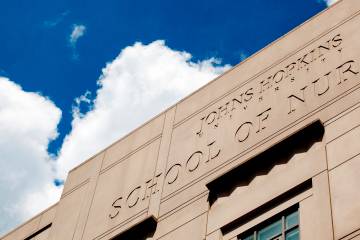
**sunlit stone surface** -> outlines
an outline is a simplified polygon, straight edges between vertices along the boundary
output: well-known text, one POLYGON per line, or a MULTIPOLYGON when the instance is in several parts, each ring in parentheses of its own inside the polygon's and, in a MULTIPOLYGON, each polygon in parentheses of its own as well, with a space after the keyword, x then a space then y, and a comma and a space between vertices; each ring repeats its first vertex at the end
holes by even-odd
POLYGON ((360 239, 360 84, 360 0, 343 0, 302 25, 153 119, 74 169, 69 174, 65 184, 61 199, 58 203, 6 235, 0 239, 7 240, 34 239, 38 240, 97 239, 225 240, 246 239, 317 239, 360 239))

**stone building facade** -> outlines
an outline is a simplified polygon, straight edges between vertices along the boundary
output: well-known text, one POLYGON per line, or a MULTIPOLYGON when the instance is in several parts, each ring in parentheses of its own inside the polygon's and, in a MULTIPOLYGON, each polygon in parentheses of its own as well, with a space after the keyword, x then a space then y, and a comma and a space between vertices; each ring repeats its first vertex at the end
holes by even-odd
POLYGON ((360 0, 343 0, 314 17, 205 86, 179 102, 104 150, 70 171, 59 202, 4 236, 2 240, 50 240, 136 239, 171 240, 300 239, 305 240, 360 239, 360 19, 360 0))

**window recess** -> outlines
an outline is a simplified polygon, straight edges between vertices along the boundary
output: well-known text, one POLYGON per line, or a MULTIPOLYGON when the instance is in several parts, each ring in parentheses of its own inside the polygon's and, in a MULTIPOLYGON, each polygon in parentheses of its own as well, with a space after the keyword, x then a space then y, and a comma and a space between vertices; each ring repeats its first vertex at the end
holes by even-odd
POLYGON ((156 230, 157 223, 155 219, 151 217, 132 227, 128 230, 120 234, 113 238, 111 239, 114 240, 145 240, 152 239, 156 230))
POLYGON ((278 169, 295 159, 294 156, 305 154, 316 144, 321 143, 324 133, 324 127, 320 121, 316 121, 273 146, 267 150, 243 163, 239 166, 207 184, 207 188, 209 189, 209 194, 208 199, 211 206, 234 193, 238 194, 247 190, 251 185, 256 183, 270 175, 278 169))
POLYGON ((256 226, 243 234, 239 235, 238 238, 240 240, 300 240, 299 219, 299 209, 298 205, 297 205, 283 212, 256 226))

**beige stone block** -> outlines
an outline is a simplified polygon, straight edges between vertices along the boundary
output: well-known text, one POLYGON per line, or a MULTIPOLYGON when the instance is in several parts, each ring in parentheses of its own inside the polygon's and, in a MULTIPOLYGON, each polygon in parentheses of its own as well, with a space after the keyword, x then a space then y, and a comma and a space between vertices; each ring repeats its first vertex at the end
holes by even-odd
POLYGON ((89 180, 90 177, 95 176, 98 172, 102 162, 104 156, 104 152, 101 152, 90 159, 81 164, 70 171, 65 182, 63 191, 62 195, 65 195, 70 191, 79 186, 89 180))
POLYGON ((116 142, 106 149, 106 153, 105 157, 103 161, 102 169, 105 169, 119 161, 127 156, 132 153, 139 150, 147 145, 152 142, 156 138, 160 137, 163 127, 165 116, 164 112, 158 116, 143 125, 137 129, 133 131, 116 142))
POLYGON ((331 142, 327 145, 327 149, 328 161, 329 169, 331 169, 342 163, 359 154, 360 152, 360 126, 358 126, 351 131, 339 137, 331 142))
MULTIPOLYGON (((313 210, 317 208, 316 207, 313 195, 312 196, 300 202, 300 209, 299 207, 300 215, 300 224, 301 228, 300 229, 301 233, 301 237, 304 239, 311 239, 313 238, 313 234, 314 228, 318 227, 318 224, 314 225, 313 223, 314 219, 317 216, 316 211, 313 210)), ((316 229, 315 229, 316 232, 318 230, 316 229)))
POLYGON ((98 178, 94 177, 89 180, 89 182, 85 185, 87 185, 87 189, 86 196, 83 202, 83 204, 81 210, 79 214, 78 220, 74 235, 72 240, 78 240, 82 239, 82 238, 84 231, 88 218, 89 211, 91 206, 96 187, 97 181, 97 179, 98 178))
POLYGON ((286 192, 316 175, 326 169, 326 161, 324 148, 320 143, 319 147, 314 148, 302 157, 296 159, 289 164, 285 165, 283 169, 268 177, 262 182, 258 184, 250 185, 248 189, 240 194, 232 194, 221 202, 212 206, 209 212, 208 223, 208 232, 214 231, 255 209, 286 192))
POLYGON ((302 239, 331 239, 331 207, 333 215, 335 239, 359 238, 355 233, 360 227, 360 195, 356 188, 359 182, 360 157, 360 114, 359 106, 360 86, 360 11, 360 0, 344 0, 303 24, 221 76, 138 128, 100 153, 71 171, 65 184, 62 197, 57 206, 42 213, 1 239, 14 240, 25 238, 52 222, 52 228, 40 233, 35 239, 46 239, 50 231, 50 239, 109 239, 129 229, 150 217, 159 220, 155 239, 182 239, 235 240, 236 235, 258 224, 299 200, 301 220, 302 239), (278 166, 267 176, 259 176, 245 190, 237 188, 233 193, 214 203, 207 215, 209 206, 206 200, 208 194, 207 183, 235 168, 307 125, 319 119, 326 124, 325 140, 327 144, 327 152, 322 148, 283 166, 278 166), (300 200, 295 198, 247 222, 231 233, 227 232, 222 235, 221 231, 228 224, 312 178, 313 181, 312 195, 300 200), (332 169, 329 174, 332 205, 330 207, 327 169, 332 169))
POLYGON ((353 238, 351 239, 354 240, 360 240, 360 235, 358 235, 353 238))
MULTIPOLYGON (((206 240, 221 240, 223 239, 222 236, 221 230, 218 230, 206 236, 206 240)), ((236 240, 237 238, 235 237, 230 240, 236 240)))
POLYGON ((103 234, 123 225, 127 227, 131 226, 131 220, 136 218, 140 215, 147 214, 149 205, 149 199, 154 195, 159 194, 158 178, 154 177, 160 142, 160 138, 140 150, 135 152, 127 158, 107 169, 101 171, 98 178, 95 192, 84 234, 84 239, 93 239, 103 234))
POLYGON ((359 8, 359 2, 356 0, 343 1, 334 8, 329 9, 321 14, 321 17, 315 17, 296 28, 247 59, 231 70, 208 84, 204 87, 195 92, 188 97, 179 102, 175 122, 183 121, 194 113, 207 106, 216 99, 220 98, 232 91, 236 87, 240 86, 254 79, 253 78, 277 64, 285 58, 302 48, 306 43, 314 41, 318 36, 327 32, 342 22, 347 18, 357 12, 359 8))
POLYGON ((51 228, 47 228, 47 229, 41 232, 32 239, 30 240, 48 240, 50 235, 51 228))
POLYGON ((345 134, 350 131, 354 128, 360 125, 360 104, 358 104, 353 107, 344 112, 345 113, 340 114, 333 119, 329 120, 329 123, 325 123, 325 141, 328 143, 332 141, 342 135, 345 134))
MULTIPOLYGON (((299 123, 311 118, 327 118, 320 113, 359 87, 360 71, 360 46, 356 43, 360 33, 356 30, 360 17, 356 16, 344 22, 337 28, 327 32, 305 45, 298 51, 289 55, 273 67, 258 75, 251 81, 241 86, 217 101, 212 101, 210 105, 185 120, 175 124, 172 136, 164 190, 165 197, 189 185, 237 157, 245 154, 299 123), (302 67, 295 73, 291 73, 295 80, 290 77, 269 83, 265 81, 270 76, 275 76, 290 64, 305 56, 310 56, 314 49, 318 48, 332 41, 333 50, 325 53, 320 60, 320 54, 310 66, 302 67)), ((340 109, 344 110, 350 107, 343 103, 340 109)), ((177 115, 180 107, 178 104, 177 115)))
POLYGON ((40 221, 41 216, 39 215, 37 215, 37 216, 29 220, 23 224, 6 235, 1 239, 4 240, 22 240, 29 236, 35 232, 36 232, 40 221))
MULTIPOLYGON (((200 195, 208 192, 206 184, 221 176, 229 171, 234 168, 239 166, 244 162, 256 156, 260 153, 285 139, 290 135, 294 134, 302 129, 315 120, 310 118, 309 121, 305 121, 298 125, 279 134, 269 141, 248 152, 240 158, 234 160, 222 166, 217 168, 216 171, 209 171, 204 175, 197 179, 193 183, 181 186, 178 190, 172 192, 167 194, 165 191, 162 197, 162 201, 160 211, 160 217, 173 209, 178 207, 183 204, 185 204, 200 195)), ((183 177, 184 171, 175 172, 176 168, 173 169, 168 175, 166 180, 168 181, 174 179, 171 173, 178 173, 178 178, 183 177)), ((170 182, 165 182, 164 190, 166 187, 166 185, 170 182)), ((185 173, 189 175, 193 173, 185 173)), ((200 169, 201 165, 199 165, 199 171, 200 169)), ((180 180, 180 184, 182 183, 180 180)))
MULTIPOLYGON (((360 93, 360 90, 357 86, 348 93, 344 94, 339 98, 334 101, 329 105, 319 111, 315 115, 318 120, 319 118, 326 128, 328 133, 325 133, 324 141, 328 143, 333 136, 339 134, 342 129, 334 129, 334 131, 330 130, 331 127, 329 127, 332 122, 336 122, 337 119, 342 116, 346 116, 350 109, 354 108, 358 105, 359 101, 358 97, 360 93)), ((343 126, 343 129, 348 128, 348 126, 343 126)), ((348 123, 351 124, 353 123, 348 123)))
POLYGON ((177 209, 173 209, 173 211, 160 219, 158 225, 155 237, 158 238, 177 228, 178 228, 188 222, 190 222, 197 218, 198 216, 202 215, 208 211, 209 207, 207 200, 207 196, 204 196, 199 199, 186 205, 181 208, 177 209))
POLYGON ((360 240, 360 229, 352 233, 341 239, 342 240, 360 240))
MULTIPOLYGON (((78 218, 77 226, 72 240, 78 240, 82 239, 82 238, 87 221, 89 212, 92 202, 96 187, 99 174, 101 168, 101 164, 103 159, 104 153, 102 153, 93 158, 89 161, 88 166, 80 171, 83 175, 78 174, 78 178, 72 178, 78 181, 83 177, 84 180, 84 174, 89 179, 85 180, 87 187, 87 191, 86 196, 84 200, 82 208, 78 218)), ((82 184, 81 182, 75 189, 82 184)))
POLYGON ((157 162, 156 169, 154 177, 161 174, 157 179, 159 187, 159 192, 151 198, 149 209, 149 215, 154 215, 157 219, 159 216, 160 205, 163 188, 165 177, 165 173, 168 157, 171 140, 171 137, 173 128, 173 124, 176 107, 170 109, 166 112, 164 126, 159 150, 159 154, 157 162))
POLYGON ((189 222, 188 222, 165 235, 154 239, 163 240, 173 240, 177 239, 196 240, 201 240, 205 239, 206 223, 206 214, 204 214, 200 216, 189 222))
POLYGON ((333 239, 332 218, 331 213, 330 196, 329 189, 328 174, 326 170, 320 174, 316 176, 312 179, 313 187, 313 196, 309 197, 300 202, 300 207, 299 211, 300 219, 300 227, 301 235, 302 239, 309 239, 326 240, 333 239))
POLYGON ((330 183, 330 187, 332 207, 334 227, 335 239, 339 239, 347 235, 360 228, 360 191, 358 191, 359 187, 360 179, 359 169, 360 169, 360 155, 346 162, 330 171, 329 175, 330 183))
POLYGON ((55 204, 43 212, 41 214, 41 218, 39 224, 38 229, 41 229, 53 222, 55 217, 57 204, 55 204))
POLYGON ((76 229, 80 212, 81 212, 84 201, 88 188, 86 184, 79 188, 62 198, 61 199, 57 206, 56 214, 55 219, 53 223, 52 228, 49 239, 53 240, 57 240, 72 239, 76 229))
POLYGON ((160 218, 161 217, 167 214, 175 209, 188 204, 201 197, 208 194, 208 190, 205 185, 207 181, 207 179, 203 179, 195 184, 189 186, 181 191, 177 192, 162 199, 161 202, 159 214, 160 218))

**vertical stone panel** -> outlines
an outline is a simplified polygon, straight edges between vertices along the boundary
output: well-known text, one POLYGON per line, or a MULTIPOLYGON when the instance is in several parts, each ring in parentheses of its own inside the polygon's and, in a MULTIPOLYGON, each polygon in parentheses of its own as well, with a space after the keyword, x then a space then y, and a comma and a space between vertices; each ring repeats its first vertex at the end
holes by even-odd
POLYGON ((332 209, 333 215, 335 239, 340 239, 345 236, 359 229, 360 229, 360 193, 359 189, 360 177, 359 171, 360 167, 360 155, 344 163, 329 172, 332 209))
POLYGON ((155 170, 160 142, 160 139, 155 139, 154 141, 133 152, 130 156, 101 171, 97 181, 97 184, 91 208, 90 209, 83 239, 106 238, 106 235, 118 229, 126 229, 132 226, 133 222, 137 222, 136 218, 147 216, 150 198, 159 193, 158 179, 154 177, 155 170))
POLYGON ((174 116, 176 111, 176 106, 166 112, 163 131, 162 132, 161 142, 160 146, 158 159, 157 161, 156 168, 154 176, 154 179, 157 179, 157 183, 159 192, 151 198, 149 208, 149 215, 152 215, 156 217, 159 217, 160 204, 163 188, 165 177, 165 172, 168 158, 169 148, 170 146, 173 127, 174 116))
POLYGON ((75 190, 62 198, 58 204, 55 219, 52 226, 51 233, 49 239, 54 240, 65 240, 63 239, 71 240, 73 239, 78 223, 80 213, 83 208, 84 201, 88 191, 88 186, 89 185, 85 184, 75 190))
POLYGON ((173 240, 177 239, 196 240, 201 240, 205 239, 206 223, 206 214, 204 214, 191 221, 184 224, 173 231, 159 238, 156 238, 156 240, 173 240))
MULTIPOLYGON (((335 139, 327 145, 328 159, 329 170, 335 167, 353 157, 359 154, 360 154, 360 126, 358 126, 351 131, 335 139)), ((360 119, 358 121, 360 124, 360 119)))
POLYGON ((328 240, 333 239, 332 221, 330 199, 329 189, 328 172, 324 171, 312 179, 313 185, 313 195, 300 202, 300 223, 301 239, 305 239, 328 240))

